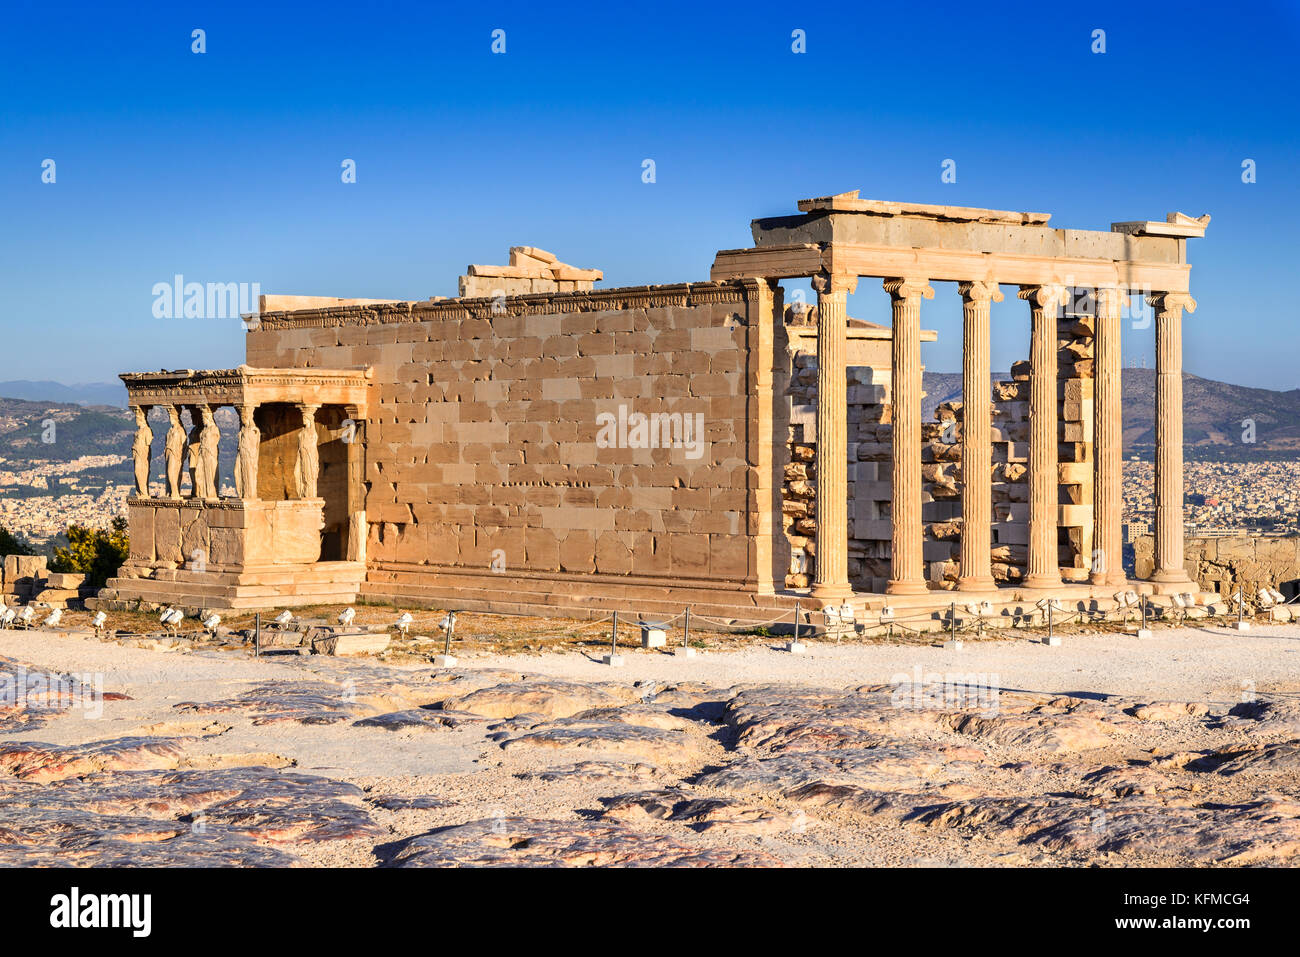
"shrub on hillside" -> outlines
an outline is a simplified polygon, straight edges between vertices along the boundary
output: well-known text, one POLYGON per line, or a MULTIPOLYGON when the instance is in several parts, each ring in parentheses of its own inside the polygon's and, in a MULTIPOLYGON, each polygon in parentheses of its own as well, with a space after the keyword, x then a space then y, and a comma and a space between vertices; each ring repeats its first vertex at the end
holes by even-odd
POLYGON ((129 554, 128 524, 125 518, 115 517, 109 529, 94 529, 71 523, 65 532, 69 545, 65 548, 56 548, 53 561, 49 564, 52 571, 85 574, 89 585, 101 588, 125 561, 129 554))

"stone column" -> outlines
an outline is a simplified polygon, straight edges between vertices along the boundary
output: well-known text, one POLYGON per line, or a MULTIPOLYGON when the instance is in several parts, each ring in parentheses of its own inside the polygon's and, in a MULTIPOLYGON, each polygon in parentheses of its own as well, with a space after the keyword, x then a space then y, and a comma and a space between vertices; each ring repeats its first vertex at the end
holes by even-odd
POLYGON ((890 594, 920 594, 927 591, 923 568, 921 497, 921 415, 920 302, 922 298, 932 299, 935 293, 925 278, 899 278, 884 280, 884 289, 891 295, 892 315, 892 512, 891 577, 886 589, 890 594))
POLYGON ((234 471, 237 496, 246 501, 256 501, 258 497, 258 470, 260 455, 261 433, 254 420, 256 405, 246 404, 237 407, 240 423, 237 444, 237 454, 234 471))
POLYGON ((303 403, 298 406, 303 418, 303 423, 298 435, 298 446, 294 472, 295 485, 298 498, 316 498, 319 469, 319 458, 315 425, 315 415, 320 405, 303 403))
POLYGON ((962 484, 961 498, 962 513, 959 590, 980 590, 994 587, 991 569, 992 490, 991 485, 991 415, 990 302, 1004 300, 996 283, 987 281, 959 283, 958 289, 963 301, 963 307, 962 484))
POLYGON ((1183 311, 1194 312, 1197 304, 1187 293, 1161 293, 1147 297, 1156 312, 1156 371, 1155 556, 1154 582, 1189 583, 1190 579, 1184 566, 1183 409, 1181 320, 1183 311))
POLYGON ((847 572, 847 398, 846 393, 847 311, 846 298, 852 281, 846 277, 822 275, 812 279, 818 298, 818 359, 815 466, 816 472, 816 524, 815 535, 816 561, 812 597, 827 601, 840 601, 853 595, 847 572))
POLYGON ((1059 483, 1058 454, 1058 308, 1066 299, 1066 289, 1060 285, 1021 286, 1019 297, 1029 301, 1031 308, 1031 379, 1029 469, 1029 535, 1028 568, 1025 584, 1027 588, 1053 588, 1061 585, 1058 546, 1058 487, 1059 483))
POLYGON ((1099 288, 1096 292, 1095 340, 1096 376, 1094 401, 1094 550, 1091 583, 1099 585, 1123 585, 1126 581, 1122 557, 1122 398, 1121 313, 1128 300, 1125 290, 1115 288, 1099 288))
POLYGON ((138 405, 132 407, 136 424, 136 433, 132 448, 136 494, 137 498, 150 498, 149 482, 151 462, 151 449, 153 433, 147 422, 147 417, 151 407, 138 405))

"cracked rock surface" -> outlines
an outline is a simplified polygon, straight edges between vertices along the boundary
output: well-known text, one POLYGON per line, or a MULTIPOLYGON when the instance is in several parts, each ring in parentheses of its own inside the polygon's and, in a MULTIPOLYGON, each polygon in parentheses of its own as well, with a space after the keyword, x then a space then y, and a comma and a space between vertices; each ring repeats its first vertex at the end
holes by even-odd
POLYGON ((1181 700, 1165 696, 1043 692, 954 681, 927 690, 858 681, 705 681, 683 666, 683 681, 564 677, 507 668, 394 667, 360 659, 274 658, 77 645, 75 635, 11 652, 0 636, 0 771, 0 865, 175 866, 570 866, 683 867, 815 865, 1289 865, 1300 863, 1300 711, 1295 686, 1268 687, 1248 701, 1181 700), (100 658, 76 668, 78 651, 100 658))

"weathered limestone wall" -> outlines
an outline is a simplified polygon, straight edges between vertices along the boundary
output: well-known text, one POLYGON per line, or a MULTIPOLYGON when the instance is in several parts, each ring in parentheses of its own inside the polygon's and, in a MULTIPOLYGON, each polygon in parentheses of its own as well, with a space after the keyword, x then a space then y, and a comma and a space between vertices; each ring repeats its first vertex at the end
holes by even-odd
MULTIPOLYGON (((1187 537, 1184 543, 1185 569, 1202 591, 1212 591, 1229 598, 1237 588, 1246 586, 1248 599, 1253 598, 1258 586, 1264 586, 1280 590, 1290 599, 1300 590, 1300 536, 1235 536, 1231 537, 1187 537)), ((1134 540, 1135 570, 1137 578, 1146 578, 1154 572, 1154 536, 1146 535, 1134 540)))
POLYGON ((748 280, 507 298, 496 302, 432 301, 329 309, 268 316, 247 336, 248 362, 260 367, 374 368, 365 447, 369 563, 543 573, 572 573, 771 585, 773 569, 789 559, 773 556, 762 526, 773 524, 783 460, 762 451, 765 440, 786 430, 784 413, 771 399, 774 346, 773 291, 765 284, 748 280), (671 416, 664 443, 636 430, 636 416, 671 416))

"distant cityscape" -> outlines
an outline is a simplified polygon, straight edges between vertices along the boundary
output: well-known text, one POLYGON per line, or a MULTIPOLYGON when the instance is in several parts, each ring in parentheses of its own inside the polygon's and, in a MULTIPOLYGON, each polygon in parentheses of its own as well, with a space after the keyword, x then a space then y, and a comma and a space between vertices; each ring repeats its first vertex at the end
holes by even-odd
MULTIPOLYGON (((1185 527, 1189 535, 1201 536, 1257 533, 1276 534, 1300 534, 1300 459, 1293 458, 1257 461, 1186 461, 1184 469, 1185 527)), ((1151 461, 1132 458, 1124 462, 1123 482, 1125 538, 1131 541, 1148 531, 1154 520, 1154 466, 1151 461)))
POLYGON ((69 524, 78 524, 94 528, 106 528, 114 516, 124 515, 131 485, 104 478, 105 470, 125 467, 128 461, 126 455, 90 455, 67 461, 41 463, 26 461, 18 465, 0 457, 0 526, 41 550, 48 550, 69 524))

